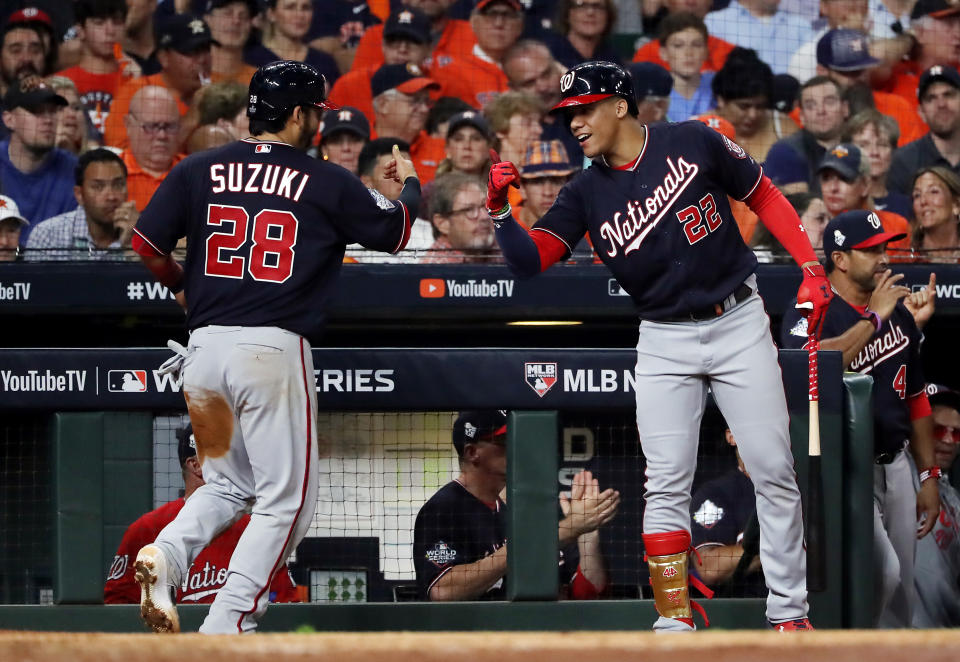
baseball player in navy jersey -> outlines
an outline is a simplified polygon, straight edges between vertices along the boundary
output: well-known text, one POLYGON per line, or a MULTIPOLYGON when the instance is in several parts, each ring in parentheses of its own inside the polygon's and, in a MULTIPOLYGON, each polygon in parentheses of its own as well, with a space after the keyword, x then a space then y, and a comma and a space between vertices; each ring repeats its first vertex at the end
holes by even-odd
MULTIPOLYGON (((830 281, 837 295, 829 305, 823 319, 821 349, 842 351, 844 368, 872 376, 874 383, 874 562, 878 591, 874 616, 878 625, 910 628, 915 597, 913 574, 916 539, 926 536, 937 521, 939 503, 937 479, 941 473, 935 458, 931 409, 926 392, 920 357, 921 334, 911 311, 901 300, 911 295, 910 289, 900 284, 903 275, 890 272, 886 245, 905 236, 885 231, 878 216, 866 210, 846 211, 831 220, 824 231, 823 246, 830 281), (913 471, 904 451, 908 447, 920 472, 920 489, 914 490, 913 471)), ((783 319, 782 344, 786 347, 799 347, 807 343, 808 323, 790 310, 783 319)))
POLYGON ((170 592, 205 545, 252 503, 251 519, 231 559, 226 580, 201 628, 202 633, 240 633, 254 630, 267 606, 269 583, 306 532, 314 511, 317 493, 316 398, 310 340, 319 334, 347 244, 357 242, 372 249, 395 253, 404 247, 420 202, 420 186, 412 163, 397 154, 386 174, 405 183, 396 202, 367 190, 356 176, 337 166, 308 157, 305 151, 316 132, 326 96, 324 78, 313 67, 299 62, 282 61, 263 66, 251 79, 248 112, 252 137, 188 157, 171 171, 139 218, 132 244, 150 270, 185 303, 190 340, 182 362, 183 390, 193 427, 205 482, 152 544, 141 549, 136 561, 143 619, 156 631, 174 631, 179 627, 170 592), (179 238, 187 236, 186 264, 182 269, 169 255, 179 238))
POLYGON ((801 507, 790 448, 786 401, 768 319, 756 290, 756 259, 741 238, 726 196, 746 201, 804 270, 804 278, 798 296, 816 329, 832 292, 794 210, 741 147, 699 122, 646 125, 639 123, 631 78, 622 67, 606 62, 586 62, 566 72, 560 82, 562 100, 552 110, 561 113, 593 165, 564 186, 555 203, 528 233, 513 218, 506 198, 519 176, 510 162, 497 162, 490 171, 487 204, 505 260, 518 276, 532 276, 567 256, 586 232, 596 251, 634 301, 640 318, 636 369, 637 427, 647 467, 643 536, 659 618, 653 626, 656 631, 694 630, 688 587, 688 553, 690 549, 690 493, 696 462, 699 428, 709 387, 736 439, 746 467, 755 483, 761 531, 761 557, 769 590, 766 617, 780 630, 809 629, 801 507))

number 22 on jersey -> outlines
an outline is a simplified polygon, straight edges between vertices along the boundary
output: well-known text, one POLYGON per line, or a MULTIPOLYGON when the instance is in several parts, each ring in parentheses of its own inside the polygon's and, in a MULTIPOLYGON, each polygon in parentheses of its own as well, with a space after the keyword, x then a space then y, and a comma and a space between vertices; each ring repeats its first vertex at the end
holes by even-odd
POLYGON ((265 209, 257 213, 251 225, 248 212, 242 207, 210 204, 208 208, 207 225, 224 229, 210 233, 205 245, 204 272, 207 276, 242 279, 246 270, 255 281, 282 283, 292 275, 298 230, 298 219, 289 211, 265 209))
POLYGON ((708 233, 717 230, 722 222, 722 218, 718 212, 712 194, 708 193, 700 199, 699 206, 691 205, 677 212, 677 218, 682 223, 685 236, 691 245, 706 237, 708 233))

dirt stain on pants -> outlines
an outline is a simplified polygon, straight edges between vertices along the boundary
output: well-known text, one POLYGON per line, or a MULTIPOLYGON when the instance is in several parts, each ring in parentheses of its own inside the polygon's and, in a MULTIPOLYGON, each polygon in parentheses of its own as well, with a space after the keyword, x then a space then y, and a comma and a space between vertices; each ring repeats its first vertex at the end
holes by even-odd
POLYGON ((202 464, 205 457, 217 458, 225 455, 230 450, 234 420, 234 416, 230 406, 223 396, 215 391, 199 388, 191 388, 189 392, 184 389, 184 394, 196 441, 198 460, 202 464))

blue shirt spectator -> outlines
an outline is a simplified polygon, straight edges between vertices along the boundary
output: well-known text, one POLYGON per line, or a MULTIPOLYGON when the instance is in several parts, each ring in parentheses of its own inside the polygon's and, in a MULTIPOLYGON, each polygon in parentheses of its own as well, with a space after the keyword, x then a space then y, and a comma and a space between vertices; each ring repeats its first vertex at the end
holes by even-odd
POLYGON ((24 226, 21 232, 21 246, 25 246, 27 237, 40 221, 77 208, 77 203, 73 190, 73 179, 77 158, 71 153, 58 148, 52 150, 45 161, 38 169, 28 173, 21 172, 11 161, 9 154, 10 140, 0 141, 0 180, 3 184, 4 193, 16 201, 23 216, 31 222, 31 226, 24 226))
POLYGON ((813 38, 814 32, 810 21, 800 16, 777 9, 772 13, 764 12, 771 3, 758 0, 733 0, 727 8, 707 15, 705 22, 711 35, 737 45, 757 51, 760 59, 769 64, 775 74, 786 73, 791 58, 795 51, 813 38))
POLYGON ((715 72, 704 72, 701 76, 700 83, 693 95, 689 99, 679 94, 676 88, 672 89, 670 95, 670 104, 667 113, 667 120, 674 122, 683 121, 694 117, 714 108, 715 102, 711 87, 715 72))

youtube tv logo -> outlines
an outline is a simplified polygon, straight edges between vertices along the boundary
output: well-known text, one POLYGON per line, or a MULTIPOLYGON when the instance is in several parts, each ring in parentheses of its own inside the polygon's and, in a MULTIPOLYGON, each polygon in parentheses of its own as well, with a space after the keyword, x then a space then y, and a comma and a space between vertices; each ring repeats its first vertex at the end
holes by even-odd
POLYGON ((420 280, 420 287, 419 289, 421 298, 441 298, 445 296, 446 292, 446 287, 443 279, 435 278, 425 278, 420 280))

